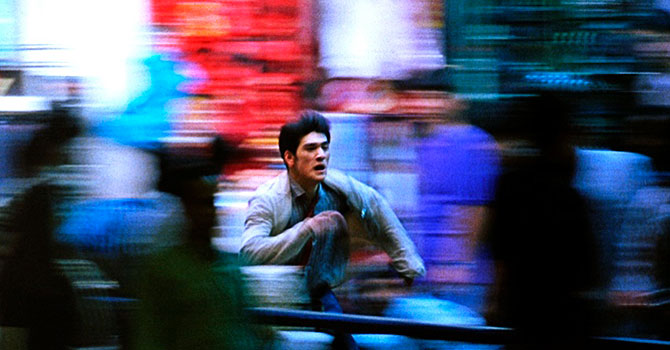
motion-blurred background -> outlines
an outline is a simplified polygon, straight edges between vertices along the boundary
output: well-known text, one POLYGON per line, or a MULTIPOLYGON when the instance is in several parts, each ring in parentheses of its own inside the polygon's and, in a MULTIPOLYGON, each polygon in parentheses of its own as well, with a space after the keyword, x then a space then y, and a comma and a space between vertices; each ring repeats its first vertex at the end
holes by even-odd
MULTIPOLYGON (((388 266, 388 258, 373 246, 352 252, 352 279, 338 288, 346 312, 373 315, 413 316, 412 308, 453 311, 452 304, 400 304, 401 298, 420 295, 423 300, 453 302, 479 315, 471 324, 483 324, 488 310, 487 295, 495 277, 494 263, 484 237, 499 175, 537 152, 527 139, 533 123, 554 115, 527 109, 523 99, 540 90, 559 94, 571 113, 569 141, 577 148, 573 185, 584 197, 597 246, 601 282, 594 298, 600 301, 602 334, 667 339, 668 299, 670 252, 670 144, 670 1, 476 0, 164 0, 88 1, 0 0, 0 173, 4 213, 21 188, 13 181, 24 176, 24 152, 33 136, 61 111, 82 131, 65 144, 65 159, 42 167, 60 185, 62 204, 56 207, 58 240, 95 251, 99 245, 161 245, 169 236, 146 238, 155 226, 140 229, 146 240, 123 236, 132 229, 98 219, 106 213, 123 210, 122 223, 171 218, 175 226, 179 221, 169 204, 150 206, 162 168, 156 155, 167 149, 171 155, 211 157, 211 140, 218 137, 230 144, 231 154, 218 178, 216 248, 232 254, 237 253, 247 201, 255 188, 284 169, 277 147, 278 128, 304 109, 322 110, 332 123, 331 164, 380 190, 397 213, 427 263, 428 274, 408 292, 388 266), (136 199, 131 209, 94 202, 109 199, 136 199), (80 232, 96 230, 105 233, 83 239, 80 232)), ((110 283, 123 279, 102 268, 110 283)), ((287 299, 278 303, 294 306, 303 301, 287 299)), ((47 157, 43 147, 36 158, 47 157)), ((415 316, 437 319, 437 314, 415 316)))

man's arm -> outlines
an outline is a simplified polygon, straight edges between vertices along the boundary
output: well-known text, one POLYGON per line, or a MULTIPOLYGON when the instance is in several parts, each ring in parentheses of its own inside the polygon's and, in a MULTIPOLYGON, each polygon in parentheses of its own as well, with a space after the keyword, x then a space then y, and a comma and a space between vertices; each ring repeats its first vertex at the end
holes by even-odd
POLYGON ((251 265, 272 264, 276 265, 288 263, 297 256, 312 235, 309 225, 303 225, 305 221, 300 222, 277 235, 271 236, 274 223, 274 212, 268 203, 261 197, 255 197, 250 200, 245 223, 245 229, 242 235, 242 245, 240 251, 240 257, 243 264, 251 265))
POLYGON ((385 234, 386 239, 381 240, 382 247, 387 253, 391 257, 393 266, 404 278, 412 280, 426 274, 424 263, 417 251, 415 245, 409 237, 406 231, 386 200, 377 191, 373 190, 374 194, 374 200, 376 203, 372 207, 376 207, 378 211, 373 211, 377 216, 373 219, 379 221, 381 232, 385 234))
POLYGON ((388 203, 378 192, 371 187, 352 179, 352 185, 353 189, 360 197, 362 201, 363 207, 360 214, 361 218, 365 222, 369 232, 369 239, 379 245, 391 258, 394 269, 407 280, 412 280, 425 274, 425 267, 422 258, 420 257, 414 244, 409 237, 406 231, 388 203))

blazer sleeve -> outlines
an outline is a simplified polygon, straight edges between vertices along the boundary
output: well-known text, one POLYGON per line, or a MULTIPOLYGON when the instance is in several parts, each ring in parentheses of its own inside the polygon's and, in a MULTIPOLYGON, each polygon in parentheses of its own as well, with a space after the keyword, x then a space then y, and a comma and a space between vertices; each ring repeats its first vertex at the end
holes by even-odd
POLYGON ((304 220, 278 234, 273 236, 271 234, 275 225, 275 219, 274 211, 269 201, 261 196, 255 196, 249 202, 245 223, 245 227, 242 237, 242 243, 240 251, 240 258, 242 263, 246 265, 277 265, 290 263, 299 253, 312 236, 311 230, 303 226, 304 220))
POLYGON ((423 260, 419 255, 415 246, 398 218, 393 211, 391 207, 381 194, 371 187, 352 179, 352 186, 355 192, 361 196, 362 207, 359 214, 365 224, 368 231, 368 238, 383 249, 391 258, 393 267, 398 273, 404 277, 413 279, 417 277, 425 275, 425 268, 423 260))

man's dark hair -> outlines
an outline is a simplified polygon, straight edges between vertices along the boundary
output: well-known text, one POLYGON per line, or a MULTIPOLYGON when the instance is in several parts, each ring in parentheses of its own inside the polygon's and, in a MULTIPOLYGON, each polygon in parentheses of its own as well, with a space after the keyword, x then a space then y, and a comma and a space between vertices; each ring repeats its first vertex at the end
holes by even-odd
POLYGON ((279 137, 279 146, 280 156, 282 160, 286 149, 295 155, 301 139, 306 135, 312 132, 323 133, 326 137, 328 142, 330 142, 330 123, 324 116, 317 112, 313 111, 304 111, 301 115, 299 120, 294 122, 285 124, 281 129, 279 137))

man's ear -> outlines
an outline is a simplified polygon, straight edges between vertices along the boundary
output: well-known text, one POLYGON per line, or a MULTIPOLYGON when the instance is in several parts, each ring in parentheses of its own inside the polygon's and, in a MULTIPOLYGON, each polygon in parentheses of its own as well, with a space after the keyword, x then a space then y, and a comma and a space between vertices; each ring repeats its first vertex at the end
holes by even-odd
POLYGON ((289 168, 292 168, 295 162, 295 157, 289 150, 285 150, 283 157, 285 162, 289 168))

